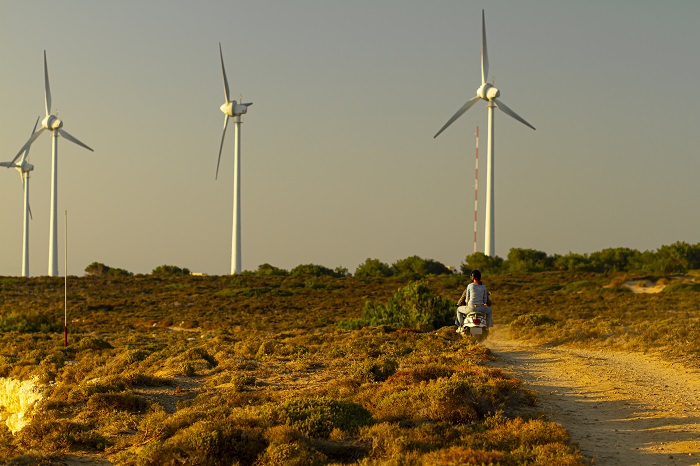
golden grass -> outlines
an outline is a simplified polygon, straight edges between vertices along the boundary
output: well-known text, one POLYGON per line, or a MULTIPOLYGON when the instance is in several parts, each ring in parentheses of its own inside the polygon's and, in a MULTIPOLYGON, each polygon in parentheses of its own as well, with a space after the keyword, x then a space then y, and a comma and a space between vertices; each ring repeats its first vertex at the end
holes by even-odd
MULTIPOLYGON (((479 464, 582 464, 562 427, 542 420, 512 418, 502 415, 534 401, 518 381, 484 365, 492 356, 487 349, 460 338, 451 326, 425 332, 382 325, 347 331, 335 325, 344 319, 361 317, 367 302, 388 303, 409 280, 392 278, 380 279, 277 277, 198 277, 136 276, 111 278, 69 278, 69 347, 62 348, 63 280, 0 278, 0 376, 23 380, 34 379, 45 385, 44 400, 33 407, 30 424, 15 436, 0 426, 0 462, 59 464, 66 455, 92 454, 123 465, 212 464, 479 464)), ((572 341, 622 341, 620 329, 642 324, 618 318, 598 322, 600 314, 610 315, 617 305, 646 305, 652 297, 606 290, 604 277, 551 274, 484 277, 493 293, 496 324, 508 323, 529 314, 542 314, 555 323, 543 324, 536 320, 520 336, 555 339, 565 335, 572 341), (567 322, 573 311, 579 322, 597 322, 587 334, 576 340, 567 322)), ((424 283, 438 296, 455 302, 466 282, 462 276, 431 277, 424 283)), ((680 292, 666 297, 682 302, 696 295, 680 292)))

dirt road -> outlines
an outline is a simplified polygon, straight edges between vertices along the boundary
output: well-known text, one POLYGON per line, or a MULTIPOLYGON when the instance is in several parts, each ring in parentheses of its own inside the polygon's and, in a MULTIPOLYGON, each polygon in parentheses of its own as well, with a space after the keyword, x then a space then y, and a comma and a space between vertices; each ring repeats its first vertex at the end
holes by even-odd
POLYGON ((536 346, 509 340, 507 329, 496 329, 485 343, 499 359, 494 365, 523 381, 527 387, 535 391, 538 397, 537 409, 569 430, 572 440, 578 444, 583 454, 596 465, 700 465, 700 371, 683 367, 646 354, 536 346))

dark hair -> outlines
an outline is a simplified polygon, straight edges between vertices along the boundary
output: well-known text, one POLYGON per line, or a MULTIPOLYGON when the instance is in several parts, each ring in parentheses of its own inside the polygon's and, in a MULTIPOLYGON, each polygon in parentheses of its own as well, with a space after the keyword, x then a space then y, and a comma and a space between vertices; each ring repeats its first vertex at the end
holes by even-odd
POLYGON ((481 273, 480 271, 475 269, 475 270, 472 271, 470 276, 472 277, 470 278, 475 278, 479 280, 481 279, 481 273))

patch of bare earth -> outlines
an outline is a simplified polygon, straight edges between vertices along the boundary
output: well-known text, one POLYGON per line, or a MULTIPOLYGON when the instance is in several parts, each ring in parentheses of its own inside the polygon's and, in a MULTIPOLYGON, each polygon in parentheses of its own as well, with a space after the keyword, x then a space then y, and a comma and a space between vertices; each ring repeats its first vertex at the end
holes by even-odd
POLYGON ((566 428, 585 456, 595 465, 700 465, 700 372, 666 360, 659 356, 640 353, 537 346, 508 339, 508 330, 496 329, 485 343, 499 359, 494 364, 524 382, 525 386, 536 392, 538 399, 537 410, 566 428))

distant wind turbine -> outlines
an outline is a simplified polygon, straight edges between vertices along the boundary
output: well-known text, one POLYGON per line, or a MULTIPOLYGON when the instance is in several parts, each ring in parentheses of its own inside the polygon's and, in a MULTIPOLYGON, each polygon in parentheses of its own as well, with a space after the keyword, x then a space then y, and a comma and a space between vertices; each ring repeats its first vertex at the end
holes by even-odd
POLYGON ((25 150, 27 150, 43 131, 47 129, 52 132, 52 164, 51 187, 51 197, 49 253, 48 276, 58 276, 58 249, 57 226, 57 176, 58 154, 58 139, 59 135, 70 141, 91 151, 94 150, 74 137, 62 128, 64 122, 56 116, 51 114, 51 96, 46 56, 46 51, 44 51, 45 91, 45 107, 46 115, 42 122, 42 128, 33 134, 27 142, 20 150, 13 162, 15 162, 25 150))
POLYGON ((481 59, 482 83, 476 92, 476 96, 463 105, 434 136, 434 139, 475 104, 480 98, 488 103, 488 136, 487 159, 487 183, 485 248, 485 255, 494 257, 495 253, 495 219, 494 178, 494 147, 495 143, 494 126, 494 107, 498 107, 503 112, 534 130, 535 128, 498 99, 500 91, 491 84, 487 82, 489 69, 485 27, 485 13, 482 9, 482 50, 481 59))
MULTIPOLYGON (((32 215, 29 200, 29 172, 33 170, 34 166, 28 162, 29 152, 29 147, 27 147, 22 154, 19 161, 0 162, 0 166, 17 169, 21 177, 23 185, 23 231, 22 264, 22 277, 29 277, 29 220, 32 215)), ((31 134, 34 135, 40 117, 38 117, 31 134)))
POLYGON ((231 101, 229 87, 226 75, 221 45, 219 42, 221 63, 224 87, 225 103, 219 108, 225 114, 223 130, 217 163, 216 178, 218 180, 218 173, 225 136, 229 118, 233 116, 235 125, 234 138, 234 178, 233 211, 232 248, 231 274, 241 274, 241 217, 240 184, 240 148, 241 144, 240 133, 240 126, 242 122, 241 116, 247 113, 247 108, 252 105, 252 102, 246 103, 231 101))

